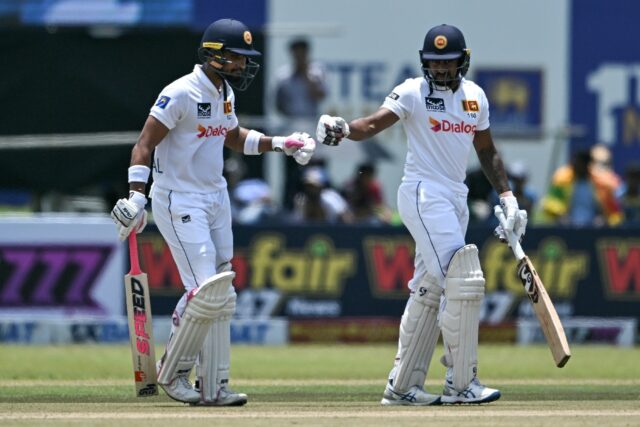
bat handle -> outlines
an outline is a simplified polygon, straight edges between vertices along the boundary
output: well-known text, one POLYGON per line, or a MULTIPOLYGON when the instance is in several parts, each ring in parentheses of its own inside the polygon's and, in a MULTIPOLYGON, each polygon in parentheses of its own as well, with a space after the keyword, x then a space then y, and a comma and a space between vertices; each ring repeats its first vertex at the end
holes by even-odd
POLYGON ((130 274, 135 275, 141 274, 141 268, 140 270, 138 251, 137 239, 135 230, 130 233, 128 238, 129 250, 129 254, 131 267, 130 274))
POLYGON ((509 247, 511 248, 517 260, 520 261, 526 256, 521 246, 519 241, 516 236, 512 231, 507 231, 506 226, 505 228, 506 220, 503 210, 500 206, 494 206, 494 213, 503 229, 508 242, 509 247))

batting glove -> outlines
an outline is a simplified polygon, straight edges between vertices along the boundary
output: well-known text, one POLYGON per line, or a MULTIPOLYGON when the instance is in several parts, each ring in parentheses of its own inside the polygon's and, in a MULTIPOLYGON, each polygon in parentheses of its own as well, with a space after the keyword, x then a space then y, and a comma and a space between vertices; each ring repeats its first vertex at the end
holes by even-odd
MULTIPOLYGON (((519 242, 522 242, 522 238, 523 238, 527 228, 527 223, 528 219, 527 212, 523 209, 518 209, 516 212, 513 230, 513 234, 517 237, 519 242)), ((493 231, 493 235, 497 237, 503 243, 508 243, 507 234, 501 223, 493 231)), ((505 214, 501 206, 496 206, 494 209, 498 218, 498 221, 500 221, 500 216, 505 214)))
POLYGON ((322 115, 319 120, 316 132, 317 140, 327 145, 334 146, 338 145, 343 139, 348 137, 350 133, 350 129, 345 119, 338 117, 334 117, 327 115, 322 115))
POLYGON ((272 138, 272 147, 274 151, 279 152, 284 152, 287 156, 291 156, 299 149, 303 147, 304 143, 301 136, 308 134, 303 134, 299 132, 295 132, 287 137, 277 136, 272 138))
POLYGON ((303 133, 301 136, 303 142, 303 146, 293 153, 293 157, 298 164, 303 165, 308 164, 310 160, 314 153, 316 147, 316 143, 314 139, 310 137, 307 133, 303 133))
MULTIPOLYGON (((513 232, 517 239, 521 242, 524 236, 526 231, 526 227, 528 220, 528 216, 526 210, 517 210, 515 217, 515 223, 514 227, 513 232)), ((498 225, 495 229, 493 233, 501 242, 506 243, 508 242, 507 236, 504 229, 502 225, 498 225)))
POLYGON ((501 196, 499 200, 500 200, 500 205, 503 211, 506 220, 505 223, 506 231, 510 232, 514 231, 515 222, 516 218, 516 214, 519 209, 518 205, 517 200, 513 195, 509 195, 505 196, 501 196))
POLYGON ((139 234, 145 228, 147 221, 145 208, 147 201, 145 195, 139 192, 131 191, 128 199, 123 198, 118 200, 111 212, 111 216, 117 228, 120 240, 122 241, 126 240, 130 233, 134 230, 139 234))
POLYGON ((287 137, 274 137, 272 140, 272 146, 274 150, 284 152, 286 155, 291 156, 296 160, 296 162, 302 165, 306 165, 310 160, 315 150, 316 145, 314 140, 310 136, 309 134, 301 132, 295 132, 287 137))

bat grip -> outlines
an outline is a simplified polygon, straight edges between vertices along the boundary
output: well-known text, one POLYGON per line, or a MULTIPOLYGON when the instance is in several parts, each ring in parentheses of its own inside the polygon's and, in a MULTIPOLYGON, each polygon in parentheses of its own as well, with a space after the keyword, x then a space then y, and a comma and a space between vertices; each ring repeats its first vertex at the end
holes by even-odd
POLYGON ((525 256, 525 254, 516 235, 511 231, 507 231, 506 224, 506 219, 503 211, 500 206, 494 206, 494 213, 500 223, 502 227, 508 242, 509 247, 511 248, 515 256, 518 261, 522 260, 525 256))
POLYGON ((141 274, 141 268, 140 270, 138 251, 137 239, 135 230, 130 233, 128 238, 129 250, 129 255, 130 259, 131 269, 129 274, 134 275, 141 274))

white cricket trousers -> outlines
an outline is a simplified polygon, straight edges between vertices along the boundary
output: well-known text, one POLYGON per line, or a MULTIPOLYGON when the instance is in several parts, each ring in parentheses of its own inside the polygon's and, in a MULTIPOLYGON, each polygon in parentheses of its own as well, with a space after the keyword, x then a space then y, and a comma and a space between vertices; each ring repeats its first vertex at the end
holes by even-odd
POLYGON ((226 189, 207 194, 179 192, 168 190, 154 186, 151 193, 153 216, 158 228, 169 247, 179 272, 185 291, 174 311, 181 317, 186 306, 188 292, 210 277, 217 273, 217 268, 231 261, 233 254, 233 241, 231 211, 228 193, 226 189))
POLYGON ((456 251, 465 245, 465 236, 468 224, 469 214, 467 203, 467 192, 454 193, 442 184, 429 181, 402 182, 398 190, 398 208, 400 216, 416 243, 415 272, 409 283, 409 287, 413 292, 427 273, 437 278, 440 286, 444 288, 444 281, 451 258, 456 251))

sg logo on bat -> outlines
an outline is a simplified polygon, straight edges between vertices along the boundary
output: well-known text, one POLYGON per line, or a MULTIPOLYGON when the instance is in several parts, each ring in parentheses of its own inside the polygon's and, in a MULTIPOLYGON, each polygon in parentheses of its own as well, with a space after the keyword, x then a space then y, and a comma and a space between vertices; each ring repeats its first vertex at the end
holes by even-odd
POLYGON ((533 273, 527 263, 524 262, 519 266, 518 275, 522 282, 526 292, 529 297, 534 304, 538 302, 539 296, 537 287, 535 281, 533 277, 533 273))

